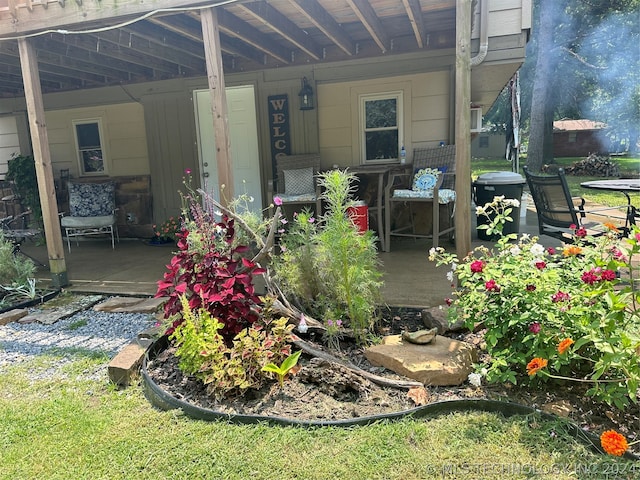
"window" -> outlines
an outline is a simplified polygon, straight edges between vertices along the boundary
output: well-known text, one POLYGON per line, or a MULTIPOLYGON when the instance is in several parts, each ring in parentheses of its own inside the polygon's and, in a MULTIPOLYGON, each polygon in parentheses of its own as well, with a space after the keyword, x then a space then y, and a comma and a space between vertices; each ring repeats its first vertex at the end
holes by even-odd
POLYGON ((479 138, 479 148, 488 148, 489 146, 489 137, 487 136, 482 136, 480 137, 479 138))
POLYGON ((569 132, 568 135, 568 142, 571 143, 575 143, 577 140, 577 132, 569 132))
POLYGON ((360 117, 363 128, 362 135, 362 149, 364 163, 386 162, 399 159, 402 135, 402 92, 395 92, 387 94, 365 95, 360 97, 360 117))
POLYGON ((74 122, 74 130, 80 166, 81 175, 102 175, 106 174, 106 163, 101 142, 101 124, 99 119, 95 120, 78 121, 74 122))

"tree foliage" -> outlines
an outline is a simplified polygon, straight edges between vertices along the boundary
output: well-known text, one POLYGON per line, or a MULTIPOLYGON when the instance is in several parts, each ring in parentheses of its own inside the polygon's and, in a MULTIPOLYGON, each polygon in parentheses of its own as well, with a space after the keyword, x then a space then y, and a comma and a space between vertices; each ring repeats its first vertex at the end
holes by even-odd
MULTIPOLYGON (((534 22, 532 39, 528 46, 526 59, 520 71, 522 120, 524 129, 529 131, 528 162, 530 169, 538 171, 542 164, 552 161, 551 141, 553 121, 564 118, 576 119, 585 118, 606 123, 614 140, 623 145, 611 145, 613 149, 621 148, 636 152, 640 125, 640 0, 615 0, 604 2, 589 0, 569 0, 561 2, 550 0, 535 0, 534 5, 534 22)), ((504 123, 508 113, 508 96, 501 95, 485 117, 494 124, 504 123)))

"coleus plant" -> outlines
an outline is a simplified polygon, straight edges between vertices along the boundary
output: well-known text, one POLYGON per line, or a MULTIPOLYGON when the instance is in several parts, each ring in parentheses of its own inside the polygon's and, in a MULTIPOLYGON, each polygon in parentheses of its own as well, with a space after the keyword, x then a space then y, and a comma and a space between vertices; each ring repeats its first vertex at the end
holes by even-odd
POLYGON ((181 294, 187 297, 192 312, 203 308, 224 325, 220 333, 229 342, 235 335, 258 319, 258 307, 261 301, 255 293, 253 282, 253 276, 264 273, 264 269, 242 255, 250 249, 246 245, 234 245, 235 229, 233 220, 224 215, 220 222, 213 222, 208 214, 200 209, 193 214, 194 220, 187 223, 184 230, 178 234, 177 252, 167 267, 163 280, 159 281, 156 297, 169 297, 164 306, 164 317, 173 321, 165 334, 170 335, 183 320, 182 307, 180 300, 181 294))

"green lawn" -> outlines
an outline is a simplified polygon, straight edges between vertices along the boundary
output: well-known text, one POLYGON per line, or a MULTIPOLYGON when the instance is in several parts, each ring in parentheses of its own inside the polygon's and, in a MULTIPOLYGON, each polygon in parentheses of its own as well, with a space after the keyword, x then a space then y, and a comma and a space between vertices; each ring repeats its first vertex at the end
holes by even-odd
MULTIPOLYGON (((626 205, 626 199, 621 193, 590 190, 581 187, 580 183, 592 180, 601 180, 603 177, 582 177, 567 175, 567 182, 571 191, 573 196, 579 196, 584 198, 589 201, 603 205, 612 206, 626 205)), ((472 174, 472 178, 475 179, 481 174, 493 171, 511 171, 511 163, 503 159, 472 159, 471 166, 472 174)), ((636 157, 615 157, 611 160, 618 163, 622 174, 639 176, 640 171, 640 158, 636 157)), ((581 160, 581 158, 568 157, 564 158, 556 158, 555 162, 562 166, 570 166, 575 162, 581 160)), ((632 195, 632 204, 640 209, 640 195, 632 195)), ((526 160, 521 160, 520 167, 526 164, 526 160)), ((520 173, 525 176, 521 169, 520 173)))
POLYGON ((370 426, 346 428, 314 428, 272 427, 265 425, 236 425, 224 422, 210 423, 186 418, 178 412, 160 412, 151 407, 138 386, 118 391, 106 382, 105 359, 75 354, 71 363, 54 356, 36 356, 28 363, 0 368, 0 479, 182 479, 186 478, 237 479, 403 479, 537 479, 602 478, 605 471, 628 472, 615 478, 636 478, 640 463, 595 454, 567 433, 562 423, 546 421, 537 416, 504 418, 495 414, 472 412, 450 414, 428 419, 378 423, 370 426), (90 379, 95 371, 101 372, 100 380, 90 379))

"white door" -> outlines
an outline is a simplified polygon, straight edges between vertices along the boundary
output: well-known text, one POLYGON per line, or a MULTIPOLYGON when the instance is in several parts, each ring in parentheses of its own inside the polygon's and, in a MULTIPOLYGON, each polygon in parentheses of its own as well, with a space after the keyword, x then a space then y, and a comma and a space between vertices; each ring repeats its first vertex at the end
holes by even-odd
MULTIPOLYGON (((230 87, 226 88, 233 175, 234 181, 234 193, 236 197, 244 193, 253 198, 253 202, 249 206, 250 210, 258 213, 262 211, 261 185, 258 146, 257 120, 255 104, 254 87, 250 86, 230 87)), ((214 134, 210 95, 209 90, 195 90, 194 95, 194 100, 199 151, 200 170, 203 176, 202 186, 217 199, 220 199, 214 134)))

